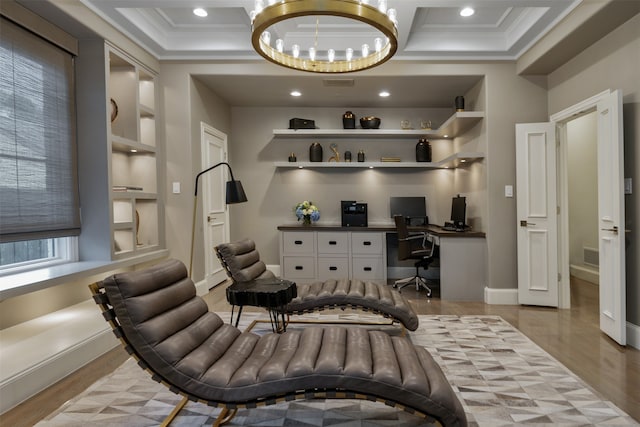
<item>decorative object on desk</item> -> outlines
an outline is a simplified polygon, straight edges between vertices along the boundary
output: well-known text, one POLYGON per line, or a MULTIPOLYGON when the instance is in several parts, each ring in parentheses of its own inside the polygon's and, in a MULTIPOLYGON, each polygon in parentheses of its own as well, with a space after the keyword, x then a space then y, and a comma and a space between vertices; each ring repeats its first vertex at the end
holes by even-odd
POLYGON ((369 117, 364 117, 360 118, 360 122, 362 129, 379 129, 381 123, 381 119, 377 117, 371 116, 367 116, 369 117))
POLYGON ((404 130, 410 130, 412 129, 412 125, 411 121, 407 120, 402 120, 401 123, 401 129, 404 130))
POLYGON ((265 59, 277 65, 301 71, 324 74, 354 72, 375 67, 389 60, 397 52, 398 40, 398 21, 396 9, 387 6, 387 0, 379 0, 376 6, 364 1, 344 0, 256 0, 255 9, 249 12, 252 29, 251 42, 255 51, 265 59), (336 36, 330 28, 335 19, 357 28, 354 34, 360 41, 358 45, 346 48, 341 45, 344 37, 336 36), (331 39, 338 39, 337 45, 332 44, 331 39), (321 40, 321 46, 317 46, 317 40, 321 40), (284 31, 285 26, 293 31, 284 31))
POLYGON ((336 143, 332 143, 331 145, 330 143, 330 147, 331 151, 335 154, 331 157, 330 157, 328 161, 331 162, 339 162, 340 160, 340 156, 338 151, 337 150, 337 145, 336 143))
POLYGON ((313 142, 310 147, 309 150, 309 161, 312 162, 322 162, 323 160, 323 150, 321 145, 317 142, 313 142))
POLYGON ((116 119, 118 115, 119 109, 118 111, 118 106, 116 102, 113 98, 110 98, 110 120, 112 124, 116 119))
POLYGON ((432 150, 429 141, 425 138, 421 138, 416 145, 415 149, 416 157, 416 162, 432 162, 432 150))
POLYGON ((288 161, 291 162, 296 162, 297 160, 297 159, 294 152, 291 152, 288 158, 288 161))
POLYGON ((194 251, 195 229, 198 194, 198 182, 200 177, 204 174, 222 165, 226 165, 229 171, 230 179, 226 184, 226 204, 233 204, 246 202, 247 198, 242 185, 240 181, 235 181, 230 165, 226 162, 220 162, 198 173, 195 179, 195 184, 192 225, 191 242, 190 260, 188 273, 190 278, 192 274, 193 255, 194 251))
POLYGON ((345 151, 344 156, 344 161, 347 162, 351 162, 352 160, 352 153, 349 151, 345 151))
POLYGON ((350 111, 346 111, 343 115, 342 122, 343 120, 343 128, 346 129, 355 129, 355 115, 350 111))
POLYGON ((305 201, 298 203, 294 208, 294 212, 299 222, 302 219, 303 225, 307 226, 314 222, 318 221, 320 218, 320 213, 318 208, 310 201, 305 201))
POLYGON ((431 130, 432 128, 432 123, 430 120, 426 120, 421 122, 421 128, 425 130, 431 130))
POLYGON ((463 96, 457 96, 455 99, 455 108, 457 112, 461 112, 464 111, 465 105, 465 101, 463 96))
POLYGON ((365 160, 365 154, 363 150, 359 150, 357 154, 357 161, 360 162, 364 162, 365 160))
POLYGON ((291 118, 289 124, 289 129, 297 130, 300 129, 315 129, 315 124, 314 120, 298 118, 291 118))

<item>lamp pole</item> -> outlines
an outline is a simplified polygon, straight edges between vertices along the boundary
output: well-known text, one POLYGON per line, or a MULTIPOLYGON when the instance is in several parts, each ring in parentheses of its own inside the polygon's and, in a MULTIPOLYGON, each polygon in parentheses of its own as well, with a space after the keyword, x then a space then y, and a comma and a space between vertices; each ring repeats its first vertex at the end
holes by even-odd
POLYGON ((241 182, 234 179, 233 173, 230 165, 226 162, 220 162, 198 173, 195 178, 192 226, 191 239, 191 244, 189 268, 189 276, 191 279, 192 272, 194 248, 196 216, 197 211, 198 187, 199 178, 206 173, 222 165, 226 165, 229 171, 231 180, 226 182, 226 204, 233 204, 246 202, 247 198, 243 188, 241 182))

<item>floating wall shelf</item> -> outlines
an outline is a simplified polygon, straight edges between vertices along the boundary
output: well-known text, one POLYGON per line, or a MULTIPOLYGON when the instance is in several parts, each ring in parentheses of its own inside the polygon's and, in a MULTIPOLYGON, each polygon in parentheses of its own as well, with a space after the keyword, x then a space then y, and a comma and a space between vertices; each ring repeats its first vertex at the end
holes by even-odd
POLYGON ((327 169, 346 168, 359 169, 368 168, 405 168, 428 169, 443 169, 460 167, 464 165, 484 158, 484 153, 478 152, 459 152, 437 162, 342 162, 288 162, 286 161, 274 162, 275 168, 286 168, 290 169, 297 168, 304 169, 302 168, 318 169, 323 168, 327 169))

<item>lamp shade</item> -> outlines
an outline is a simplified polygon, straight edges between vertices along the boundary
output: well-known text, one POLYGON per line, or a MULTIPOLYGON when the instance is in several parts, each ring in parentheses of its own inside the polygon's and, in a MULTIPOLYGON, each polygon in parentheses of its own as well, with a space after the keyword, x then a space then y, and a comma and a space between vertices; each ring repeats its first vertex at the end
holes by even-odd
POLYGON ((238 180, 232 180, 226 182, 226 204, 233 204, 247 202, 247 198, 243 188, 242 183, 238 180))

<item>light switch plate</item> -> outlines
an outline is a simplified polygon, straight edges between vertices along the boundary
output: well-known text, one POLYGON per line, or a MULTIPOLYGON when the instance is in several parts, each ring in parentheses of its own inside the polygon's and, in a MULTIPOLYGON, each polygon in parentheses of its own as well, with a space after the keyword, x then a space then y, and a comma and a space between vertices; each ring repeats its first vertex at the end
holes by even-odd
POLYGON ((513 186, 511 185, 506 185, 505 188, 505 197, 510 198, 514 197, 513 196, 513 186))
POLYGON ((172 185, 172 190, 173 194, 180 194, 181 190, 180 182, 173 182, 172 185))
POLYGON ((632 178, 625 178, 624 181, 624 193, 628 195, 631 194, 632 194, 632 178))

